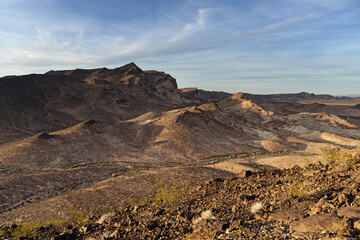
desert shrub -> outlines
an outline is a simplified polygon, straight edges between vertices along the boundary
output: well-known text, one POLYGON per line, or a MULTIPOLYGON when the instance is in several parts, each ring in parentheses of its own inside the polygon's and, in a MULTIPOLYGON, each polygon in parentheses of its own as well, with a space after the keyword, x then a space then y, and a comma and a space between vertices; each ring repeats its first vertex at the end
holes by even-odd
POLYGON ((243 226, 239 224, 234 224, 233 228, 233 232, 234 230, 236 234, 240 236, 242 235, 245 230, 246 232, 246 228, 243 226))
POLYGON ((352 166, 355 164, 360 162, 360 149, 354 150, 355 149, 352 150, 344 148, 336 148, 328 146, 321 149, 323 156, 323 158, 331 164, 335 164, 352 166))
POLYGON ((176 201, 184 197, 186 191, 187 191, 189 183, 186 181, 180 183, 175 180, 172 184, 168 183, 167 183, 162 179, 157 178, 156 181, 155 185, 153 187, 157 193, 156 194, 152 202, 155 205, 165 204, 166 205, 171 205, 176 201))
POLYGON ((20 238, 21 237, 27 237, 31 236, 35 234, 34 230, 38 228, 43 225, 42 224, 37 222, 29 222, 18 226, 10 231, 11 236, 20 238))
POLYGON ((82 225, 86 223, 89 219, 89 212, 81 211, 72 211, 70 214, 72 221, 77 225, 82 225))
POLYGON ((191 233, 187 233, 186 232, 185 237, 186 240, 190 240, 195 239, 194 235, 191 233))
POLYGON ((307 180, 296 180, 290 185, 289 190, 291 195, 298 197, 305 198, 309 198, 309 197, 311 193, 311 186, 313 185, 312 182, 311 182, 307 180))
MULTIPOLYGON (((29 237, 34 235, 35 234, 35 230, 42 226, 50 226, 50 225, 58 227, 63 227, 70 224, 79 225, 85 224, 89 221, 87 213, 78 211, 72 211, 68 217, 67 218, 63 218, 59 217, 48 219, 46 221, 40 222, 24 222, 23 224, 19 225, 15 228, 9 230, 11 236, 18 238, 23 237, 29 237)), ((4 234, 0 231, 0 236, 4 234)))

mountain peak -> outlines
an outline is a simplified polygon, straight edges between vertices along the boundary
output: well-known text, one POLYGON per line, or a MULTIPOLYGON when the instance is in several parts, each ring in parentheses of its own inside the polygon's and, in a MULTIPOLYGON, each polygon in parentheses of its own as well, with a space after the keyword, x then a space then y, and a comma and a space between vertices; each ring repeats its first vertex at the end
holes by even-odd
POLYGON ((229 98, 232 100, 244 100, 245 98, 244 99, 244 94, 242 92, 238 92, 234 94, 229 98))
POLYGON ((143 73, 142 69, 141 69, 133 62, 131 62, 121 67, 114 69, 116 72, 119 72, 127 74, 139 74, 143 73))

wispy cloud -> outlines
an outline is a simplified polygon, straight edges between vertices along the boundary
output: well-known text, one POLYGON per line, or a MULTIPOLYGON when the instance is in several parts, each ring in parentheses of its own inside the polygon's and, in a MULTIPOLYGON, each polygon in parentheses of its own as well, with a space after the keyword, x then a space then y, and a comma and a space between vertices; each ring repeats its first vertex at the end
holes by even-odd
MULTIPOLYGON (((222 82, 224 87, 217 90, 228 90, 230 85, 249 87, 249 89, 238 89, 244 91, 253 91, 250 86, 260 86, 265 80, 274 84, 280 81, 284 88, 300 87, 294 82, 301 82, 308 85, 323 78, 331 80, 334 85, 341 74, 348 81, 353 81, 360 72, 355 68, 360 62, 359 40, 360 22, 355 0, 305 0, 300 2, 293 0, 245 1, 189 0, 185 2, 159 1, 140 3, 104 0, 101 4, 95 0, 81 1, 69 4, 64 1, 51 0, 34 2, 25 0, 0 0, 0 75, 34 72, 43 72, 53 69, 89 68, 103 66, 112 67, 134 61, 144 68, 153 68, 166 71, 178 78, 179 85, 217 86, 216 82, 222 82)), ((263 88, 258 91, 266 91, 270 88, 263 88)))
POLYGON ((207 18, 211 11, 211 9, 199 9, 198 11, 198 15, 196 18, 194 23, 190 23, 186 24, 184 28, 178 33, 177 33, 172 37, 169 40, 169 42, 177 42, 181 41, 194 34, 202 30, 206 27, 206 22, 207 18))
MULTIPOLYGON (((21 63, 32 66, 38 64, 41 60, 53 66, 57 64, 62 65, 67 64, 72 65, 78 63, 82 65, 86 64, 97 65, 116 63, 129 59, 140 59, 203 50, 228 45, 247 37, 269 33, 298 22, 317 17, 313 15, 300 16, 291 18, 256 29, 249 30, 244 32, 227 33, 227 35, 216 35, 216 30, 209 31, 209 22, 211 21, 221 25, 221 22, 216 22, 215 14, 219 12, 219 8, 201 8, 197 10, 197 14, 191 22, 185 22, 180 29, 169 28, 172 24, 159 28, 157 27, 136 35, 133 39, 113 33, 105 35, 100 38, 83 38, 91 28, 91 24, 97 27, 99 24, 93 21, 86 25, 83 24, 67 29, 60 25, 57 29, 50 25, 40 27, 36 24, 34 27, 36 31, 35 35, 38 40, 29 45, 25 45, 23 49, 18 49, 14 52, 9 52, 7 58, 7 63, 12 62, 17 63, 16 59, 20 56, 26 56, 21 63), (191 38, 193 36, 199 36, 195 39, 191 38)), ((106 27, 116 29, 115 25, 109 25, 106 27)), ((66 21, 64 25, 70 25, 66 21)), ((69 15, 69 20, 73 17, 69 15)))
POLYGON ((321 15, 313 14, 308 14, 310 15, 299 16, 288 18, 284 20, 274 23, 252 30, 244 32, 238 32, 234 34, 234 38, 238 39, 239 38, 247 37, 255 35, 261 35, 271 33, 284 28, 295 24, 300 22, 305 21, 312 19, 319 18, 320 16, 321 15))

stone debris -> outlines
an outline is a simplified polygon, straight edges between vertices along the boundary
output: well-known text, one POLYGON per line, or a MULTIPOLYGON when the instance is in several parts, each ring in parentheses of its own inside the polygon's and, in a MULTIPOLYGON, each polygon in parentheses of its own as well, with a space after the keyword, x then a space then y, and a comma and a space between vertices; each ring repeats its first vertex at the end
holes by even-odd
POLYGON ((240 175, 225 179, 215 178, 189 193, 182 199, 171 205, 147 203, 136 206, 129 206, 124 209, 113 214, 104 214, 96 223, 83 226, 74 226, 68 231, 51 226, 42 228, 37 231, 37 235, 29 239, 360 239, 360 185, 352 180, 360 172, 360 165, 355 165, 343 171, 334 171, 336 166, 318 163, 309 165, 304 168, 296 167, 286 170, 270 170, 259 172, 254 172, 246 177, 240 175), (310 171, 314 172, 312 176, 302 174, 310 171), (307 188, 300 185, 311 183, 307 188), (298 192, 301 188, 306 192, 298 192))

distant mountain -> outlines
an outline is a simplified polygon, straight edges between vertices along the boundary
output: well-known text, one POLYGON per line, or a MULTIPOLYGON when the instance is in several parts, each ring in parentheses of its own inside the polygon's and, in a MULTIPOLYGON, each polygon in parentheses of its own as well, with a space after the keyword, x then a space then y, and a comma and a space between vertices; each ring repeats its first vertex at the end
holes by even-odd
POLYGON ((271 94, 263 95, 246 93, 244 94, 246 98, 251 99, 255 101, 268 100, 281 100, 283 99, 288 101, 303 100, 325 100, 334 99, 339 100, 352 99, 349 97, 338 97, 326 94, 318 94, 303 92, 299 92, 301 93, 278 94, 271 94))
MULTIPOLYGON (((247 99, 252 100, 258 103, 263 102, 267 102, 271 101, 276 102, 294 102, 302 100, 336 100, 340 101, 345 100, 352 100, 357 95, 349 96, 335 96, 327 94, 318 94, 303 92, 298 93, 278 94, 258 94, 244 93, 244 97, 247 99)), ((185 96, 192 100, 197 100, 202 103, 211 102, 216 102, 220 101, 225 98, 232 95, 229 93, 218 91, 210 91, 199 89, 195 87, 191 88, 185 88, 179 89, 183 94, 185 96)))
POLYGON ((358 105, 353 106, 354 109, 360 109, 360 104, 356 104, 358 105))
POLYGON ((360 94, 348 94, 350 95, 346 95, 346 97, 356 98, 360 98, 360 94))
POLYGON ((193 100, 197 100, 201 103, 213 102, 217 102, 227 97, 231 96, 231 94, 229 93, 218 91, 208 91, 200 89, 193 87, 195 88, 183 88, 179 90, 187 97, 193 100))

